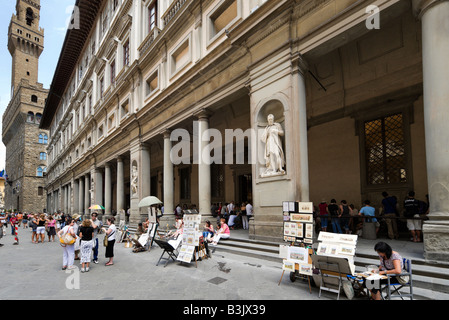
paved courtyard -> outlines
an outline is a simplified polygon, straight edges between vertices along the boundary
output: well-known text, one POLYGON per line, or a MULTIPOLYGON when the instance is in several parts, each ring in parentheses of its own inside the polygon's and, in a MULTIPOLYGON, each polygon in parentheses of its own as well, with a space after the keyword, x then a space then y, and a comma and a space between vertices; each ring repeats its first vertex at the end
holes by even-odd
MULTIPOLYGON (((219 300, 224 301, 253 300, 314 300, 318 298, 318 291, 315 287, 310 295, 307 281, 298 280, 292 284, 287 273, 284 275, 280 287, 278 283, 282 274, 281 264, 217 251, 210 259, 194 263, 188 264, 170 261, 164 269, 165 259, 157 266, 155 266, 163 251, 155 244, 149 252, 134 253, 122 243, 116 244, 114 266, 105 267, 104 248, 100 243, 99 264, 91 264, 90 272, 80 273, 78 269, 70 271, 62 271, 62 249, 57 242, 32 244, 29 229, 19 229, 20 245, 13 245, 14 237, 9 234, 0 241, 4 246, 0 248, 0 268, 3 278, 0 293, 0 300, 58 299, 109 300, 113 299, 128 300, 219 300)), ((322 295, 321 300, 336 299, 335 294, 322 295)), ((79 267, 79 260, 74 264, 79 267)))

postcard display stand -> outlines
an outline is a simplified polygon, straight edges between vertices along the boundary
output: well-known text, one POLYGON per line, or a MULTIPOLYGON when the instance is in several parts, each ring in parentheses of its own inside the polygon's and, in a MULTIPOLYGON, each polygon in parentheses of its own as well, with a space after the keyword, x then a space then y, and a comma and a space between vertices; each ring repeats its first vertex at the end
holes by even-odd
POLYGON ((310 292, 311 290, 310 281, 310 277, 313 273, 313 266, 312 262, 313 248, 312 250, 314 232, 313 217, 313 203, 309 202, 289 202, 283 202, 283 221, 284 241, 290 243, 290 245, 280 247, 280 257, 283 258, 283 272, 281 277, 280 283, 285 272, 288 271, 295 274, 298 273, 308 278, 310 292))
POLYGON ((354 258, 358 236, 349 234, 339 234, 324 232, 320 232, 318 239, 319 243, 316 254, 312 258, 315 267, 320 269, 321 279, 319 298, 322 290, 337 293, 339 298, 342 285, 342 280, 347 278, 347 275, 354 275, 355 269, 354 258))
POLYGON ((196 262, 196 249, 199 245, 201 235, 202 237, 202 233, 200 230, 201 218, 201 214, 186 214, 183 216, 184 224, 181 246, 179 253, 177 257, 177 261, 183 262, 190 263, 193 257, 195 257, 195 264, 196 262))

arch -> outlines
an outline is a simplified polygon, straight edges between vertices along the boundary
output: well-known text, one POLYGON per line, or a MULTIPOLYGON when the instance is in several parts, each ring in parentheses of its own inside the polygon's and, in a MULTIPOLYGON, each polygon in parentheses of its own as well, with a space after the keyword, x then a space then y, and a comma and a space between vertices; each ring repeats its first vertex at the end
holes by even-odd
POLYGON ((31 111, 30 110, 27 114, 27 122, 30 123, 34 123, 34 113, 31 111))
POLYGON ((32 95, 31 98, 31 102, 37 103, 38 101, 38 97, 36 95, 32 95))
POLYGON ((42 118, 42 114, 38 113, 36 113, 35 118, 35 120, 36 124, 40 124, 42 118))
POLYGON ((43 177, 44 170, 43 169, 40 165, 37 169, 37 171, 36 175, 39 177, 43 177))
POLYGON ((29 6, 26 10, 26 21, 27 25, 31 26, 33 22, 34 18, 34 13, 33 11, 29 6))

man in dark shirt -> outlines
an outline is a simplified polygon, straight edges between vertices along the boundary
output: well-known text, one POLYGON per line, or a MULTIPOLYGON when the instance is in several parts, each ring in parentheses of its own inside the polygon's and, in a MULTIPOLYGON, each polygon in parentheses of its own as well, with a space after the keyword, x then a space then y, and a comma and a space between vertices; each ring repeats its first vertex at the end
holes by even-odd
POLYGON ((410 191, 407 197, 404 202, 405 216, 407 219, 407 226, 411 234, 413 242, 421 242, 421 238, 422 222, 419 215, 419 209, 420 205, 418 200, 414 198, 415 196, 415 191, 410 191))
POLYGON ((397 214, 397 201, 395 197, 391 196, 389 196, 387 192, 383 191, 382 195, 384 198, 382 202, 383 211, 387 226, 388 230, 388 235, 389 239, 398 239, 399 235, 397 227, 397 220, 396 222, 397 214))

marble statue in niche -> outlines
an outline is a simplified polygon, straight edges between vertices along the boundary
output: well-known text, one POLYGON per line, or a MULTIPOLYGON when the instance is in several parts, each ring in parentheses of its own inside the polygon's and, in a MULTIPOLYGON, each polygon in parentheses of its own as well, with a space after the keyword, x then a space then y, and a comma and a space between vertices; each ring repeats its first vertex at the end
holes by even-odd
POLYGON ((265 163, 266 167, 261 174, 262 177, 266 177, 280 175, 284 175, 285 173, 284 166, 285 168, 285 157, 282 145, 282 138, 284 135, 284 131, 281 125, 273 120, 275 115, 271 114, 267 116, 268 124, 264 130, 261 137, 261 141, 265 143, 264 156, 265 163))

